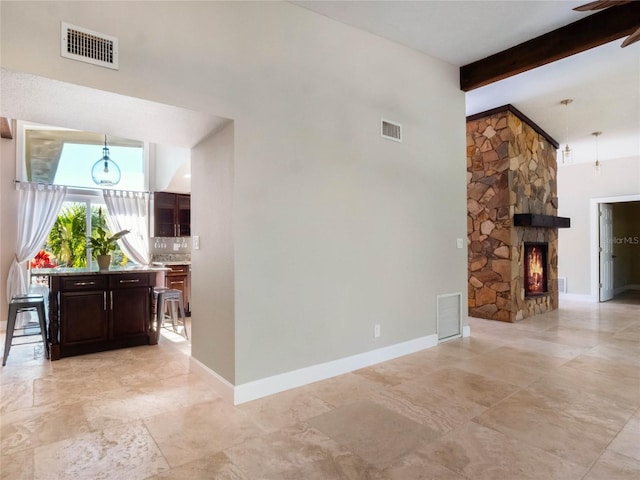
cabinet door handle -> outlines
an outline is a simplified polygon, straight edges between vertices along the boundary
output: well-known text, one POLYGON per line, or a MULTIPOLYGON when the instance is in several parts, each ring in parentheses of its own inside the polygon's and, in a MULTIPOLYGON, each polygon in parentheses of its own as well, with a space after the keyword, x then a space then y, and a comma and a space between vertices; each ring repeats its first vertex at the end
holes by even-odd
POLYGON ((96 283, 93 281, 89 281, 91 282, 76 282, 75 281, 74 286, 82 286, 93 285, 96 283))
POLYGON ((174 281, 169 283, 171 284, 169 285, 173 285, 184 284, 184 281, 174 281))
POLYGON ((122 284, 125 283, 137 283, 141 280, 137 279, 131 279, 127 280, 121 280, 118 282, 122 284))
POLYGON ((104 309, 106 312, 107 308, 107 301, 106 297, 107 295, 106 291, 104 292, 103 293, 103 303, 104 309))
POLYGON ((177 235, 178 237, 181 236, 181 225, 179 224, 177 224, 177 235))
POLYGON ((110 293, 110 309, 113 310, 113 293, 112 291, 108 293, 110 293))

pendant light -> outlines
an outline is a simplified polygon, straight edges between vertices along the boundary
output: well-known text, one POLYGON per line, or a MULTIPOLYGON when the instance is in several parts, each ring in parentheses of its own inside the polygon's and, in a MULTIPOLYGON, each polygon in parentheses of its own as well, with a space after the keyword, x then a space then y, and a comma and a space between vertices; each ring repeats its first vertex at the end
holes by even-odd
POLYGON ((118 184, 121 177, 121 173, 120 169, 114 161, 109 158, 109 150, 107 146, 107 136, 105 136, 102 158, 95 163, 92 168, 91 173, 94 183, 100 186, 112 186, 118 184))
POLYGON ((599 159, 598 138, 602 133, 601 131, 596 131, 598 132, 593 132, 592 135, 595 136, 596 142, 596 158, 594 166, 594 175, 599 176, 601 172, 601 165, 599 159))
POLYGON ((574 101, 571 99, 565 99, 559 102, 565 106, 565 123, 566 143, 564 149, 562 149, 562 164, 571 164, 573 160, 573 153, 569 146, 569 128, 568 109, 568 105, 574 101))

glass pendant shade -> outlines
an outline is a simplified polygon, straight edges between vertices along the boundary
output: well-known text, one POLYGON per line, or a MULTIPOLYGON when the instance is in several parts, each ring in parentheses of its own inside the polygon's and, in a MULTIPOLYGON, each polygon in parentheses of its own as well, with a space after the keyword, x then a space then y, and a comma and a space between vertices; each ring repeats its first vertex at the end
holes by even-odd
POLYGON ((562 164, 565 165, 571 164, 573 159, 573 153, 569 146, 569 128, 568 109, 568 105, 574 101, 571 99, 564 99, 560 103, 565 106, 565 119, 566 139, 566 143, 565 148, 561 150, 562 154, 562 164))
POLYGON ((573 159, 573 153, 568 144, 567 143, 564 149, 562 149, 562 164, 571 164, 573 159))
POLYGON ((598 132, 593 132, 592 135, 595 136, 596 146, 596 159, 594 165, 594 174, 595 176, 599 176, 601 172, 601 163, 599 160, 599 158, 598 137, 603 133, 600 131, 596 131, 598 132))
POLYGON ((103 157, 94 164, 91 171, 92 178, 94 183, 99 186, 112 186, 118 184, 121 178, 121 173, 120 169, 114 161, 109 158, 109 150, 106 141, 106 135, 105 138, 105 145, 103 149, 103 157))

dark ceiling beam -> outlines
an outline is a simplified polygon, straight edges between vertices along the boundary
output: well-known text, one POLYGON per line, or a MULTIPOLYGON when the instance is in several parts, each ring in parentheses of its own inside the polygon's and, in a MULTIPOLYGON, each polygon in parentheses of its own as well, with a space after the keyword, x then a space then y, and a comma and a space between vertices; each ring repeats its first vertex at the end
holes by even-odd
POLYGON ((466 92, 532 69, 567 57, 610 42, 631 34, 640 27, 640 1, 634 1, 627 4, 611 7, 570 24, 478 61, 460 67, 460 89, 466 92))

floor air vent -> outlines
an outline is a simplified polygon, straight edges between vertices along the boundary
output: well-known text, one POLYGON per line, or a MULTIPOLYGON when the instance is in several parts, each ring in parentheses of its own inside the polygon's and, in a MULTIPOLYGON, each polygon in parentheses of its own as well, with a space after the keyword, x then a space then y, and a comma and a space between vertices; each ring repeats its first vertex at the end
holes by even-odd
POLYGON ((559 277, 558 280, 558 292, 561 293, 567 293, 567 288, 566 277, 559 277))
POLYGON ((118 39, 114 37, 92 31, 87 29, 62 22, 61 29, 61 56, 64 57, 113 69, 118 69, 118 39))
POLYGON ((402 142, 402 125, 398 124, 382 119, 381 129, 381 133, 382 137, 393 141, 402 142))
POLYGON ((438 341, 454 338, 461 335, 461 293, 455 293, 453 294, 445 294, 437 296, 437 327, 438 341))

